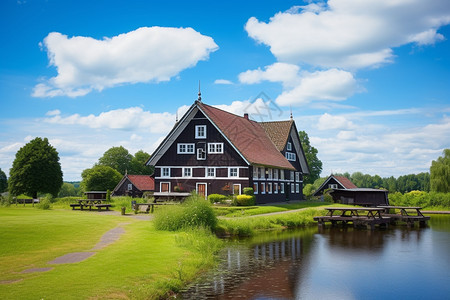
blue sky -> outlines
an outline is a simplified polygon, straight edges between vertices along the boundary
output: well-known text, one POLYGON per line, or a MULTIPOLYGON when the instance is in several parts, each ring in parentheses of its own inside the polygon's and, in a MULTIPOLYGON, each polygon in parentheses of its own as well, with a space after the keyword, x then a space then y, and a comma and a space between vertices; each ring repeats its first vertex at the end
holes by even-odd
POLYGON ((249 2, 233 1, 72 1, 4 1, 0 3, 0 28, 3 39, 0 54, 0 168, 8 174, 17 150, 35 137, 47 137, 59 153, 65 180, 80 180, 82 170, 92 166, 108 148, 122 145, 133 154, 141 149, 151 154, 176 120, 196 99, 200 80, 203 101, 238 114, 248 112, 257 121, 288 119, 291 110, 299 130, 306 130, 323 163, 322 177, 334 172, 360 172, 383 176, 397 176, 428 171, 432 161, 442 154, 443 149, 450 147, 450 3, 446 0, 423 0, 268 1, 249 2))

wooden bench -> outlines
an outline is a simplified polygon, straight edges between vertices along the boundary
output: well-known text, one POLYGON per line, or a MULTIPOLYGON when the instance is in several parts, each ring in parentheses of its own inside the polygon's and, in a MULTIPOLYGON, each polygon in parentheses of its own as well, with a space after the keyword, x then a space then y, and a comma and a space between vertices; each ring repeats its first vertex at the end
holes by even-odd
POLYGON ((70 207, 72 207, 72 210, 75 210, 76 207, 80 207, 81 210, 81 204, 70 204, 70 207))
POLYGON ((111 206, 111 204, 94 204, 94 207, 97 207, 100 212, 101 208, 106 208, 106 210, 110 210, 109 209, 111 206))

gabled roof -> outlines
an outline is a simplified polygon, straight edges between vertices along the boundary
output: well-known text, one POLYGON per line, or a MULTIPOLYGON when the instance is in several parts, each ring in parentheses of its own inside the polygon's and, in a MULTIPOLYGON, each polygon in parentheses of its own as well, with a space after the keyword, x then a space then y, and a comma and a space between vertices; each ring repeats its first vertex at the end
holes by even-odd
POLYGON ((279 151, 285 150, 284 149, 288 140, 291 128, 294 121, 292 119, 287 121, 283 121, 263 122, 259 123, 265 131, 268 136, 272 141, 279 151))
POLYGON ((126 175, 132 184, 141 191, 153 191, 154 189, 154 178, 149 175, 126 175))
POLYGON ((199 102, 198 107, 212 123, 216 125, 217 129, 224 135, 247 161, 252 164, 293 170, 294 168, 287 159, 283 156, 269 137, 260 123, 248 119, 199 102))
MULTIPOLYGON (((342 176, 336 176, 332 175, 336 180, 337 181, 346 189, 354 189, 358 187, 346 177, 342 176)), ((330 177, 331 179, 331 176, 330 177)))

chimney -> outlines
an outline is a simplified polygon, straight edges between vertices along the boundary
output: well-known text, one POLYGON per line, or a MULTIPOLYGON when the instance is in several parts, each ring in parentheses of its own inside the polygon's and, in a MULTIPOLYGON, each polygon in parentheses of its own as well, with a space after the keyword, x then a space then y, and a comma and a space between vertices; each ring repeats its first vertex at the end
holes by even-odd
POLYGON ((249 119, 248 114, 249 113, 244 113, 244 117, 247 121, 249 119))

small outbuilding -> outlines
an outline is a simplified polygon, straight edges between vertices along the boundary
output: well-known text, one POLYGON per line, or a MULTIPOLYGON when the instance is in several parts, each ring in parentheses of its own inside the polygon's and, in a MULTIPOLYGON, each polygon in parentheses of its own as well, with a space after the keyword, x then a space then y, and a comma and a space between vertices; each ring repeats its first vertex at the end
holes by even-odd
POLYGON ((87 191, 86 193, 85 191, 86 198, 89 199, 101 200, 105 200, 107 195, 107 191, 87 191))
POLYGON ((121 181, 117 185, 114 189, 112 193, 113 196, 121 196, 142 197, 145 192, 154 192, 155 188, 154 187, 154 178, 149 175, 133 175, 125 174, 121 181))
POLYGON ((388 195, 388 191, 383 189, 361 188, 354 188, 350 189, 334 189, 329 192, 332 197, 334 202, 337 203, 347 204, 374 207, 380 205, 389 205, 388 195))
POLYGON ((345 189, 343 190, 354 189, 358 187, 350 181, 347 177, 330 175, 324 182, 315 192, 312 196, 318 196, 323 195, 324 191, 328 189, 345 189))

